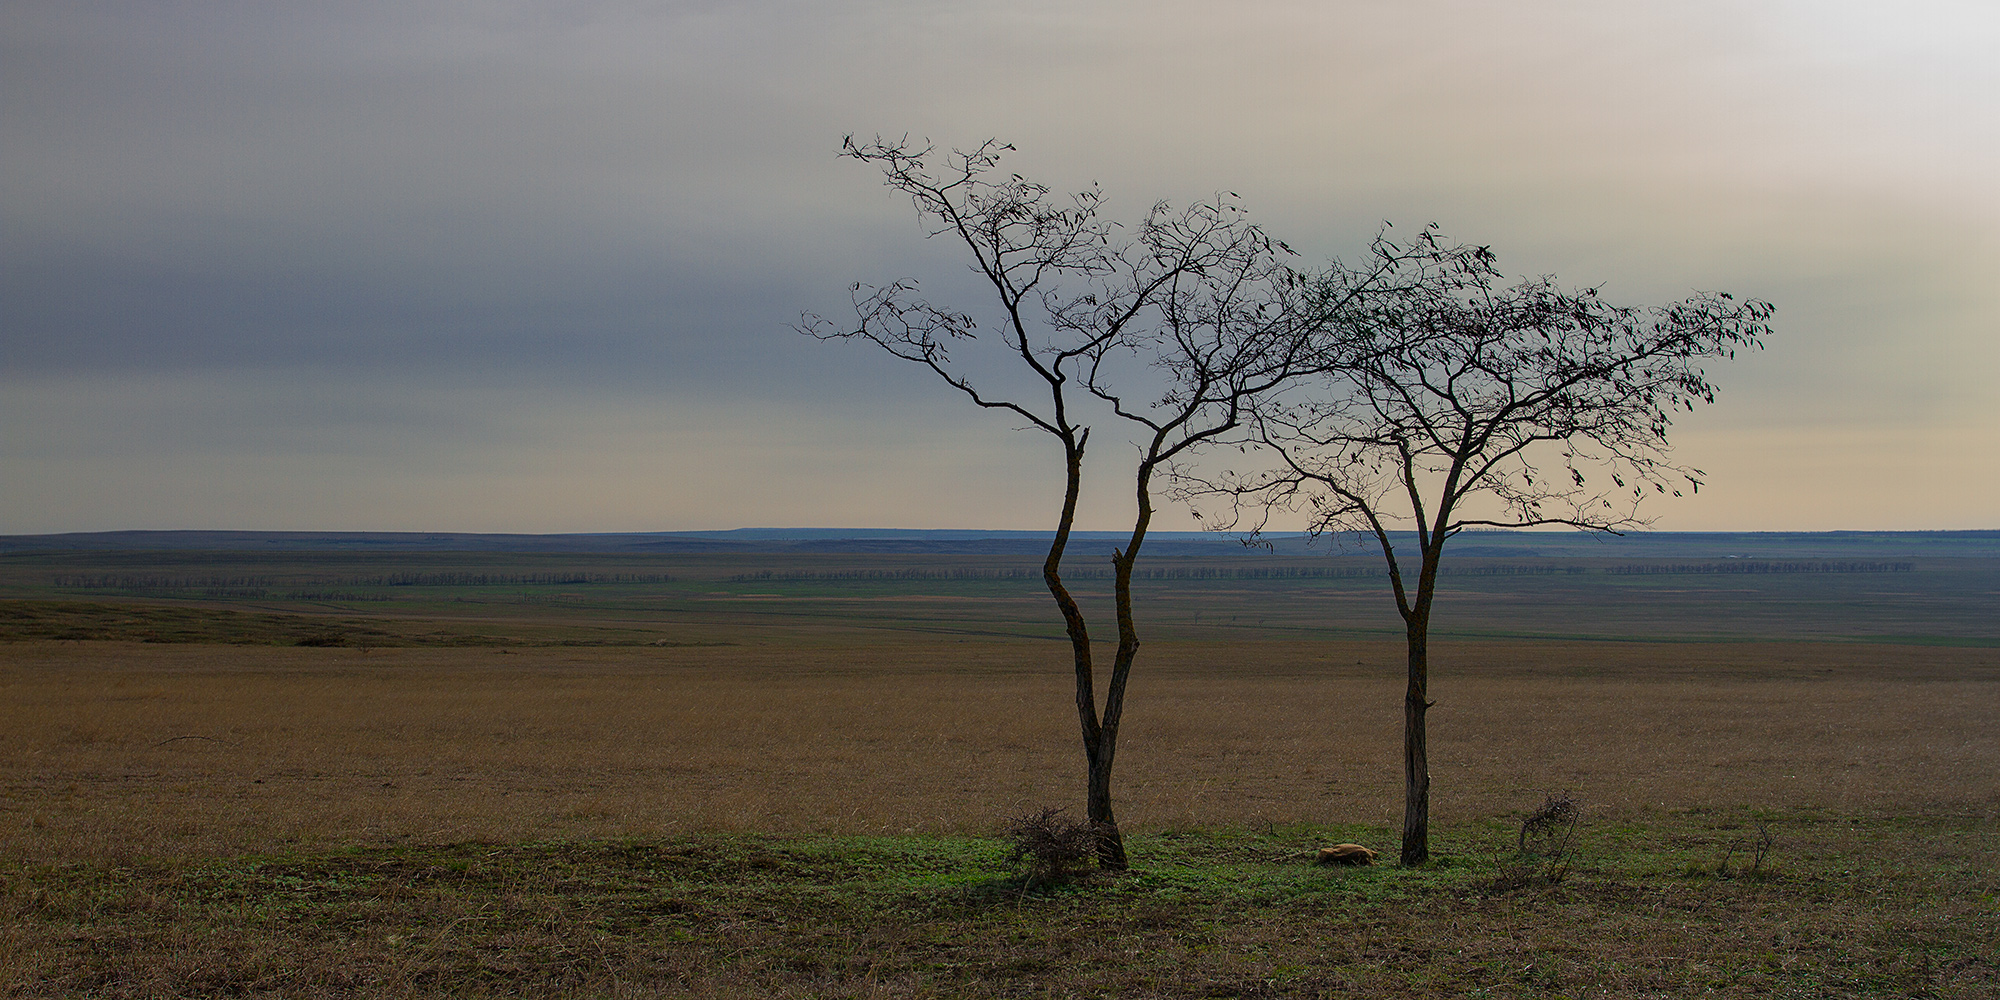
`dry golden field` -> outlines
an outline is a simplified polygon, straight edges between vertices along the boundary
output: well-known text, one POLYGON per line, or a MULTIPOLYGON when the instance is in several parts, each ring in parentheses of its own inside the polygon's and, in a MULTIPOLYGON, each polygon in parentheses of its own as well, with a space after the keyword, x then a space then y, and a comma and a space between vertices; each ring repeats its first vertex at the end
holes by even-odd
MULTIPOLYGON (((1064 646, 1043 640, 902 639, 677 647, 318 648, 82 642, 0 643, 0 854, 18 861, 214 856, 300 845, 520 840, 721 831, 848 833, 993 833, 1004 817, 1080 799, 1081 771, 1064 646)), ((1546 642, 1514 640, 1441 644, 1436 651, 1431 737, 1436 819, 1445 824, 1514 814, 1566 789, 1602 818, 1693 808, 1820 809, 1855 815, 2000 816, 2000 650, 1851 644, 1546 642)), ((1393 826, 1400 815, 1400 646, 1386 640, 1151 643, 1143 653, 1129 700, 1116 786, 1121 820, 1134 831, 1301 822, 1393 826)))

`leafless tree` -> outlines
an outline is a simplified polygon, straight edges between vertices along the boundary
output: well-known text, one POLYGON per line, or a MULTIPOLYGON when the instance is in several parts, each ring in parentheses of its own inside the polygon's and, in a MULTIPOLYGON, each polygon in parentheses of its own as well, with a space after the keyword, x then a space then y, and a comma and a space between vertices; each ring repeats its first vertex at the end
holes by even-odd
POLYGON ((853 289, 859 324, 849 329, 809 315, 800 329, 822 338, 859 338, 924 368, 981 407, 1009 412, 1061 444, 1066 472, 1064 496, 1042 572, 1073 647, 1076 707, 1088 770, 1086 818, 1097 832, 1099 865, 1117 870, 1128 864, 1112 806, 1111 779, 1126 688, 1139 643, 1131 602, 1131 574, 1153 515, 1150 480, 1160 465, 1242 425, 1247 399, 1282 382, 1305 355, 1292 298, 1317 291, 1279 261, 1288 250, 1248 221, 1231 195, 1176 210, 1161 202, 1128 235, 1101 215, 1102 195, 1095 189, 1059 199, 1045 185, 996 172, 1000 154, 1012 148, 994 141, 941 158, 931 146, 881 139, 861 144, 849 137, 844 154, 882 169, 887 185, 908 195, 934 235, 961 245, 993 295, 990 327, 970 314, 923 300, 914 280, 853 289), (1144 430, 1136 473, 1138 512, 1127 544, 1113 553, 1120 640, 1100 710, 1087 620, 1060 576, 1073 525, 1090 429, 1077 409, 1094 395, 1144 430), (1010 396, 987 389, 951 351, 982 339, 999 345, 1038 386, 1031 396, 1010 396))
POLYGON ((1316 290, 1283 261, 1290 250, 1248 221, 1231 196, 1222 196, 1174 214, 1157 205, 1121 258, 1128 286, 1124 294, 1063 313, 1057 322, 1074 327, 1092 348, 1084 384, 1136 430, 1135 519, 1125 545, 1112 553, 1118 641, 1090 773, 1090 801, 1108 803, 1110 774, 1126 685, 1140 645, 1133 598, 1133 571, 1154 516, 1153 481, 1157 472, 1198 448, 1243 428, 1250 402, 1298 373, 1313 344, 1313 319, 1326 311, 1307 307, 1316 290), (1168 280, 1148 292, 1144 306, 1133 319, 1125 319, 1124 303, 1139 301, 1138 286, 1165 272, 1168 280))
POLYGON ((1488 249, 1447 244, 1428 227, 1409 244, 1378 237, 1367 267, 1331 266, 1319 275, 1320 299, 1331 306, 1309 378, 1291 380, 1259 401, 1250 438, 1275 459, 1265 473, 1228 474, 1186 486, 1188 495, 1229 501, 1222 524, 1257 531, 1278 511, 1304 511, 1312 533, 1353 533, 1380 546, 1406 634, 1404 865, 1427 862, 1429 789, 1426 737, 1428 636, 1439 568, 1447 541, 1466 528, 1562 526, 1611 533, 1649 523, 1638 511, 1644 496, 1698 490, 1703 472, 1671 464, 1667 436, 1674 414, 1715 398, 1703 364, 1763 345, 1773 308, 1767 303, 1705 293, 1664 307, 1630 308, 1606 304, 1593 289, 1567 292, 1545 277, 1502 288, 1488 249), (1391 531, 1415 530, 1416 559, 1399 552, 1391 531), (1382 282, 1384 268, 1402 277, 1382 282))
MULTIPOLYGON (((1138 455, 1134 478, 1137 514, 1127 545, 1113 553, 1115 597, 1119 642, 1112 669, 1110 706, 1121 705, 1124 685, 1139 647, 1132 592, 1133 568, 1154 514, 1154 476, 1165 469, 1172 478, 1186 478, 1178 464, 1202 446, 1230 439, 1250 421, 1256 401, 1281 391, 1302 375, 1314 374, 1340 318, 1427 278, 1451 253, 1425 240, 1406 248, 1377 241, 1377 253, 1365 267, 1341 272, 1341 282, 1302 273, 1289 265, 1290 248, 1244 220, 1241 210, 1230 195, 1194 206, 1165 222, 1158 208, 1136 243, 1147 254, 1192 264, 1178 270, 1142 313, 1143 322, 1126 323, 1123 337, 1094 337, 1087 386, 1137 429, 1138 455), (1122 391, 1110 372, 1118 355, 1144 362, 1154 377, 1136 380, 1150 391, 1122 391)), ((1115 747, 1116 718, 1107 709, 1104 779, 1108 781, 1110 756, 1115 747)), ((1111 317, 1103 313, 1080 321, 1074 314, 1061 317, 1085 330, 1105 330, 1111 317)))

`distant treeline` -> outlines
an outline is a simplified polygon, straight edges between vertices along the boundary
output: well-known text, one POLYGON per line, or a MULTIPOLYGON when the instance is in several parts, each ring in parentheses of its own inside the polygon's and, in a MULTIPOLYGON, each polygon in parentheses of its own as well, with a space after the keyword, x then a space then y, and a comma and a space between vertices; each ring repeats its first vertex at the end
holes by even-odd
POLYGON ((457 586, 643 584, 673 582, 676 578, 670 574, 656 573, 599 573, 570 571, 564 572, 513 574, 499 574, 460 572, 392 574, 373 578, 358 578, 339 581, 344 584, 374 586, 457 586))
MULTIPOLYGON (((350 601, 390 599, 382 590, 406 587, 458 587, 640 585, 677 582, 673 574, 566 571, 507 573, 449 571, 396 573, 319 579, 262 575, 82 574, 53 576, 55 588, 187 595, 214 598, 350 601)), ((1865 573, 1912 572, 1915 562, 1734 560, 1697 563, 1633 563, 1596 567, 1575 564, 1447 562, 1439 570, 1446 576, 1540 576, 1603 573, 1618 575, 1865 573)), ((1040 580, 1040 565, 1009 566, 862 568, 811 570, 765 570, 733 575, 732 582, 792 582, 1040 580)), ((1358 559, 1331 564, 1255 565, 1204 564, 1140 566, 1133 578, 1152 581, 1251 580, 1302 580, 1386 577, 1387 571, 1381 563, 1358 559)), ((1107 565, 1065 569, 1064 579, 1087 581, 1110 580, 1113 572, 1107 565)))
MULTIPOLYGON (((1370 565, 1246 567, 1195 566, 1169 567, 1135 570, 1135 579, 1175 580, 1188 579, 1269 579, 1364 578, 1388 576, 1385 565, 1370 565)), ((1464 575, 1468 576, 1581 574, 1587 571, 1584 567, 1543 564, 1446 564, 1439 569, 1441 575, 1464 575)), ((1108 576, 1110 571, 1096 571, 1097 576, 1108 576)))
POLYGON ((278 583, 277 578, 265 576, 207 576, 199 577, 121 574, 111 575, 53 576, 52 583, 55 587, 77 589, 160 590, 222 589, 237 590, 272 587, 278 583))
MULTIPOLYGON (((1444 576, 1533 576, 1580 575, 1597 572, 1618 575, 1856 573, 1913 572, 1915 562, 1809 561, 1778 561, 1754 560, 1705 563, 1636 563, 1595 568, 1583 565, 1538 563, 1527 564, 1445 563, 1439 570, 1444 576)), ((883 568, 828 570, 768 570, 734 575, 731 582, 939 581, 946 580, 1040 580, 1040 567, 992 567, 988 568, 883 568)), ((1134 570, 1135 580, 1253 580, 1374 578, 1388 575, 1383 565, 1238 566, 1212 565, 1143 567, 1134 570)), ((1069 580, 1108 580, 1113 574, 1109 568, 1093 567, 1064 570, 1063 577, 1069 580)))
POLYGON ((387 601, 391 599, 389 595, 378 592, 367 592, 296 590, 273 595, 278 599, 298 601, 356 602, 361 601, 387 601))
MULTIPOLYGON (((923 569, 919 568, 781 571, 767 570, 733 575, 730 580, 737 583, 771 581, 778 582, 851 581, 1034 579, 1040 579, 1040 567, 997 567, 982 568, 923 569)), ((1066 571, 1064 577, 1074 575, 1066 571)))
POLYGON ((1916 567, 1914 562, 1884 562, 1814 561, 1792 562, 1754 561, 1730 561, 1717 563, 1679 564, 1635 564, 1607 567, 1605 572, 1620 575, 1688 574, 1752 574, 1913 572, 1916 567))
POLYGON ((142 591, 202 591, 205 596, 262 596, 272 588, 303 583, 332 587, 489 586, 621 584, 655 584, 675 581, 671 574, 566 572, 500 574, 468 572, 439 572, 435 573, 401 573, 308 581, 290 580, 272 576, 177 576, 136 574, 55 576, 51 582, 58 588, 142 591))
MULTIPOLYGON (((801 582, 947 580, 1040 580, 1040 567, 929 569, 922 568, 780 571, 770 570, 734 575, 731 582, 801 582)), ((1363 578, 1386 577, 1387 571, 1383 565, 1219 566, 1174 566, 1135 568, 1133 575, 1137 580, 1248 580, 1363 578)), ((1588 571, 1584 567, 1541 564, 1446 565, 1440 568, 1441 574, 1475 576, 1580 574, 1588 571)), ((1066 580, 1105 580, 1113 578, 1109 568, 1092 567, 1063 570, 1066 580)))

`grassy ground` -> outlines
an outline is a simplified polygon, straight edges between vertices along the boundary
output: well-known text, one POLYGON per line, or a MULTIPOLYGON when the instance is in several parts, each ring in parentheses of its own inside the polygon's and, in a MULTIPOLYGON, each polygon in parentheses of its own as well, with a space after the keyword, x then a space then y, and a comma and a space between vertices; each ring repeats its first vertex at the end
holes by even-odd
POLYGON ((1821 814, 1679 813, 1633 822, 1587 822, 1561 860, 1515 853, 1512 825, 1495 821, 1442 830, 1449 860, 1422 870, 1315 868, 1294 853, 1331 840, 1382 840, 1380 829, 1304 827, 1156 832, 1133 839, 1135 870, 1059 886, 1025 887, 998 840, 972 838, 711 836, 517 844, 472 843, 240 856, 200 863, 36 867, 10 875, 0 893, 0 980, 12 996, 688 996, 1587 997, 1990 997, 2000 993, 2000 884, 1990 860, 2000 851, 2000 830, 1991 819, 1856 820, 1821 814))

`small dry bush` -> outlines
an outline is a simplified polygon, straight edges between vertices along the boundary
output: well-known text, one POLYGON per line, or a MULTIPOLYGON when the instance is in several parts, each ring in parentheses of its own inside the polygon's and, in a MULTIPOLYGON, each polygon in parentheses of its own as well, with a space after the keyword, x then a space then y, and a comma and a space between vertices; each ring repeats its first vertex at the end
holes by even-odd
POLYGON ((1518 847, 1523 854, 1533 854, 1558 860, 1566 854, 1580 817, 1580 809, 1568 791, 1546 795, 1544 803, 1523 821, 1519 832, 1518 847))
POLYGON ((1012 847, 1009 860, 1022 867, 1027 886, 1067 882, 1087 875, 1092 870, 1099 839, 1093 826, 1068 819, 1064 808, 1044 807, 1037 812, 1008 820, 1007 835, 1012 847))
POLYGON ((1569 792, 1546 794, 1542 805, 1527 815, 1521 823, 1517 841, 1518 855, 1513 862, 1504 864, 1487 888, 1497 891, 1513 891, 1540 884, 1557 885, 1568 876, 1581 809, 1569 792))
POLYGON ((1753 877, 1761 877, 1764 873, 1764 867, 1769 855, 1775 844, 1775 839, 1764 821, 1757 821, 1755 825, 1757 832, 1756 837, 1748 840, 1732 840, 1716 870, 1716 875, 1726 877, 1731 875, 1730 862, 1740 849, 1750 855, 1751 861, 1749 867, 1742 869, 1742 874, 1753 877))

